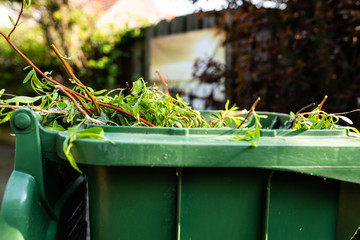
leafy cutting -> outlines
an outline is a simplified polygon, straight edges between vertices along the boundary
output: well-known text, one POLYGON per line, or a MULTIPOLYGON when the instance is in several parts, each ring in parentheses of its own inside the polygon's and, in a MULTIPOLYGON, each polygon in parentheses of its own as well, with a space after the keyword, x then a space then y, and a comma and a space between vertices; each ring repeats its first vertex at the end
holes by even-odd
POLYGON ((235 122, 235 124, 245 130, 246 139, 252 138, 252 131, 254 139, 258 138, 258 128, 262 126, 256 121, 254 127, 250 127, 246 124, 251 112, 256 116, 253 110, 237 112, 237 106, 229 107, 229 101, 225 107, 225 111, 221 111, 219 116, 214 113, 213 120, 207 122, 199 112, 191 108, 179 95, 172 97, 163 78, 158 70, 157 71, 165 89, 166 94, 154 86, 148 87, 145 81, 141 78, 136 81, 130 86, 124 89, 103 90, 97 91, 83 84, 73 73, 67 61, 73 57, 64 57, 58 50, 54 44, 50 46, 63 65, 70 78, 67 86, 52 78, 52 72, 43 72, 15 46, 10 37, 18 25, 24 8, 30 7, 31 1, 23 0, 18 18, 13 23, 13 27, 8 35, 0 31, 0 33, 9 44, 29 65, 23 69, 29 71, 24 79, 23 84, 29 83, 38 96, 34 97, 22 96, 12 96, 6 93, 4 89, 0 90, 0 124, 8 121, 15 110, 19 108, 30 108, 36 113, 42 126, 48 130, 63 131, 67 128, 68 136, 64 142, 63 150, 72 167, 81 173, 71 153, 74 141, 80 138, 105 139, 102 127, 92 127, 85 129, 81 126, 90 124, 95 125, 134 126, 159 127, 194 128, 213 128, 228 127, 235 122), (241 117, 242 114, 248 114, 245 118, 241 117))
MULTIPOLYGON (((32 2, 23 0, 18 18, 15 22, 10 18, 13 23, 13 27, 7 36, 0 30, 0 34, 19 55, 30 65, 24 68, 28 72, 22 84, 30 84, 33 90, 38 94, 34 97, 22 96, 15 96, 5 93, 4 89, 0 89, 0 123, 8 122, 14 110, 21 108, 29 108, 36 113, 42 126, 48 130, 61 131, 68 130, 68 135, 63 144, 63 150, 73 168, 81 173, 71 152, 75 140, 80 138, 101 139, 110 140, 105 138, 103 129, 99 126, 87 127, 89 125, 137 126, 146 127, 200 128, 221 128, 226 127, 242 129, 244 134, 235 135, 233 141, 239 141, 244 140, 251 141, 251 146, 255 147, 259 144, 261 124, 259 115, 254 111, 261 98, 256 99, 250 110, 239 111, 235 105, 231 107, 228 100, 224 110, 212 115, 212 119, 208 121, 197 111, 191 108, 179 95, 172 97, 159 70, 156 71, 165 89, 165 93, 155 86, 150 86, 141 78, 124 88, 109 90, 105 89, 97 91, 86 85, 75 76, 67 62, 76 55, 64 57, 54 45, 50 46, 63 65, 70 78, 67 86, 52 78, 52 72, 43 72, 15 46, 10 37, 18 25, 24 8, 28 8, 32 2)), ((341 119, 348 123, 352 122, 341 114, 328 114, 321 110, 324 101, 311 112, 305 112, 291 113, 291 124, 293 129, 334 129, 340 127, 336 124, 341 119)), ((354 128, 348 128, 354 131, 360 133, 354 128)))
POLYGON ((350 119, 343 115, 360 110, 354 110, 349 112, 337 113, 328 113, 322 110, 325 101, 327 100, 328 96, 325 96, 321 103, 314 109, 309 112, 302 112, 306 109, 314 105, 315 104, 311 104, 298 111, 295 115, 292 111, 290 114, 290 118, 289 122, 291 122, 291 128, 299 130, 320 129, 327 129, 331 130, 340 129, 347 129, 353 131, 358 134, 360 133, 356 128, 349 125, 354 125, 350 119), (341 120, 349 126, 344 126, 339 124, 340 120, 341 120))

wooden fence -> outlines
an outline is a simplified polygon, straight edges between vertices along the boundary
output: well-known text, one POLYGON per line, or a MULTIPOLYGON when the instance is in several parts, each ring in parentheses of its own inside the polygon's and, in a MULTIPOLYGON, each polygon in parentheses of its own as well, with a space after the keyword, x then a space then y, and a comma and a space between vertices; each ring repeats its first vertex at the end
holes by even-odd
POLYGON ((149 81, 150 61, 150 43, 152 38, 169 35, 210 28, 213 28, 216 24, 216 20, 215 16, 204 13, 200 18, 197 14, 193 14, 177 17, 171 20, 172 21, 163 20, 156 25, 150 26, 144 30, 145 36, 144 38, 140 39, 136 42, 132 43, 131 49, 129 49, 129 57, 125 61, 127 62, 122 62, 120 67, 120 71, 122 74, 121 78, 125 83, 126 81, 131 82, 134 78, 142 76, 146 81, 149 81))

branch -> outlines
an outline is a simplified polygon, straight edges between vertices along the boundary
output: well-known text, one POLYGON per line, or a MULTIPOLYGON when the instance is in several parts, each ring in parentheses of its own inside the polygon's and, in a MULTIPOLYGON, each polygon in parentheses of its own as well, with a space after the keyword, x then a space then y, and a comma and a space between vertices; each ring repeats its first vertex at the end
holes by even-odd
POLYGON ((245 118, 240 124, 237 128, 239 128, 243 125, 250 115, 250 113, 254 111, 256 107, 256 106, 260 100, 260 97, 258 97, 256 101, 254 103, 251 108, 248 112, 247 116, 245 118))
POLYGON ((11 34, 13 33, 17 26, 23 12, 24 5, 24 1, 23 3, 24 0, 21 0, 21 7, 17 20, 9 34, 8 33, 7 38, 10 38, 11 34))
POLYGON ((0 108, 11 108, 13 110, 27 108, 29 108, 35 111, 37 111, 49 114, 60 114, 67 115, 69 114, 64 112, 58 111, 54 111, 46 110, 39 108, 35 106, 27 107, 29 106, 22 106, 12 105, 0 104, 0 108))
POLYGON ((94 113, 86 106, 86 104, 81 100, 80 96, 79 96, 75 94, 73 94, 74 98, 75 96, 76 98, 87 112, 90 114, 94 113))
MULTIPOLYGON (((75 95, 79 96, 88 101, 90 101, 90 99, 83 95, 75 91, 73 91, 60 83, 49 77, 45 74, 30 60, 22 53, 4 33, 0 30, 0 35, 2 35, 12 48, 37 72, 43 77, 50 82, 54 84, 56 85, 54 86, 59 86, 68 93, 71 92, 75 95)), ((127 115, 134 117, 133 114, 130 113, 118 107, 113 106, 105 103, 99 102, 99 105, 113 109, 122 112, 127 115)), ((155 125, 142 118, 139 118, 139 120, 147 124, 152 127, 156 127, 155 125)))
POLYGON ((156 71, 156 72, 158 75, 165 89, 165 91, 166 91, 168 96, 171 96, 166 83, 161 74, 158 68, 156 71))
POLYGON ((21 52, 7 36, 0 30, 0 35, 2 35, 12 48, 28 63, 31 67, 35 69, 36 73, 37 72, 43 77, 47 80, 53 83, 53 84, 63 86, 66 90, 70 91, 72 90, 64 86, 60 83, 52 79, 45 74, 30 60, 21 52))
MULTIPOLYGON (((134 117, 134 115, 129 112, 126 111, 120 108, 103 102, 99 102, 99 105, 109 108, 119 111, 123 113, 132 117, 134 117)), ((139 116, 139 120, 147 124, 152 127, 156 127, 155 125, 140 117, 139 116)))
POLYGON ((55 88, 59 89, 59 90, 69 98, 70 98, 70 100, 74 103, 76 107, 83 116, 87 118, 88 116, 88 115, 80 106, 71 94, 72 93, 67 92, 64 88, 63 86, 59 85, 55 85, 55 88))
POLYGON ((96 100, 86 87, 73 73, 67 63, 61 55, 60 53, 54 44, 52 44, 51 47, 55 53, 61 61, 63 64, 66 70, 73 80, 75 80, 83 89, 90 98, 94 105, 99 116, 101 113, 98 104, 96 100))
MULTIPOLYGON (((318 111, 320 112, 322 108, 325 101, 327 100, 328 96, 326 95, 320 104, 319 107, 318 111)), ((316 119, 319 120, 319 116, 318 115, 316 119)))

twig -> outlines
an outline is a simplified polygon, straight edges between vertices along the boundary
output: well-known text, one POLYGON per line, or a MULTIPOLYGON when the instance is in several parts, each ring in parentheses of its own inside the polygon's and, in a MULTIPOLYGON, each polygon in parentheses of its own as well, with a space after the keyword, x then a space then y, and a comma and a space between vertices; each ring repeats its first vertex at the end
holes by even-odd
POLYGON ((29 108, 35 111, 37 111, 49 114, 60 114, 67 115, 69 114, 64 112, 58 111, 54 111, 42 109, 35 106, 27 107, 29 106, 20 106, 12 105, 0 104, 0 108, 11 108, 13 110, 27 108, 29 108))
POLYGON ((134 96, 128 82, 126 82, 126 86, 128 91, 129 91, 129 93, 133 98, 134 96))
POLYGON ((24 3, 23 1, 25 0, 22 0, 21 3, 21 7, 17 20, 12 29, 7 36, 7 37, 9 40, 12 33, 13 33, 16 28, 21 17, 23 12, 24 7, 24 3))
MULTIPOLYGON (((135 117, 134 115, 129 112, 126 111, 120 108, 109 104, 104 102, 99 101, 98 103, 99 105, 104 107, 111 108, 111 109, 119 111, 129 116, 134 117, 135 117)), ((139 120, 147 124, 152 127, 156 127, 155 125, 140 117, 139 116, 139 120)), ((89 101, 89 98, 75 91, 71 93, 78 95, 83 98, 88 101, 89 101)), ((64 86, 63 88, 67 90, 64 86)), ((70 92, 72 91, 69 88, 70 92)))
POLYGON ((178 114, 178 118, 179 116, 180 118, 187 128, 189 128, 189 126, 185 121, 183 118, 183 116, 182 118, 180 114, 178 114))
POLYGON ((198 128, 198 126, 195 120, 196 119, 193 119, 190 115, 186 115, 194 122, 195 128, 198 128))
POLYGON ((220 118, 214 119, 213 121, 209 121, 209 125, 214 124, 220 121, 221 120, 228 118, 235 117, 245 114, 249 113, 248 112, 248 111, 244 109, 244 110, 239 111, 234 113, 225 114, 225 116, 222 115, 222 112, 220 112, 220 118))
MULTIPOLYGON (((116 110, 121 112, 132 117, 134 117, 134 115, 129 112, 126 111, 120 108, 103 102, 99 101, 99 105, 102 106, 116 110)), ((140 117, 139 116, 139 120, 147 124, 152 127, 156 127, 155 125, 140 117)))
POLYGON ((73 94, 71 94, 64 89, 63 86, 57 85, 55 85, 55 88, 59 89, 59 90, 69 98, 70 98, 70 100, 74 103, 76 107, 83 116, 87 118, 88 116, 88 115, 80 106, 72 95, 73 94))
POLYGON ((165 89, 165 91, 166 91, 168 96, 171 96, 168 88, 166 83, 161 74, 159 69, 157 69, 156 72, 158 75, 165 89))
POLYGON ((115 91, 122 91, 126 89, 123 88, 117 88, 110 90, 106 95, 106 96, 115 91))
POLYGON ((300 109, 296 114, 297 115, 302 112, 306 109, 311 108, 309 107, 315 106, 315 103, 312 103, 300 109))
POLYGON ((360 112, 360 109, 355 109, 347 112, 333 113, 331 114, 336 115, 344 115, 356 112, 360 112))
MULTIPOLYGON (((55 80, 49 77, 45 74, 29 59, 22 53, 6 35, 0 30, 0 35, 2 35, 12 48, 37 72, 43 77, 47 80, 55 85, 60 86, 65 90, 68 92, 72 92, 73 91, 55 80)), ((130 113, 120 108, 104 103, 99 102, 99 105, 113 109, 124 113, 130 116, 135 117, 130 113)), ((73 92, 74 96, 75 94, 83 98, 88 101, 90 101, 90 99, 83 95, 75 91, 73 92)), ((139 118, 139 120, 149 125, 150 126, 155 127, 157 127, 144 119, 140 118, 139 118)))
POLYGON ((76 98, 87 112, 90 114, 94 113, 86 106, 86 104, 81 100, 80 96, 79 96, 75 94, 73 94, 74 98, 75 96, 76 98))
POLYGON ((55 53, 61 61, 63 64, 66 70, 73 80, 75 80, 83 89, 90 98, 94 105, 99 116, 101 113, 98 104, 95 98, 94 97, 84 85, 73 73, 67 63, 62 56, 54 44, 52 44, 51 47, 55 53))
POLYGON ((293 120, 291 129, 295 128, 295 127, 297 120, 298 117, 304 110, 309 108, 310 107, 315 105, 315 103, 312 103, 300 109, 295 115, 294 120, 293 120))
POLYGON ((250 115, 252 111, 253 112, 254 111, 257 105, 260 100, 260 97, 258 97, 254 103, 251 108, 248 112, 245 118, 244 119, 237 128, 239 128, 243 125, 250 115))
POLYGON ((317 115, 316 120, 319 120, 319 117, 324 115, 321 114, 321 108, 322 108, 324 103, 328 97, 327 95, 326 95, 320 104, 318 110, 315 112, 310 112, 302 113, 302 111, 316 104, 314 103, 310 104, 304 107, 297 112, 295 116, 292 124, 291 129, 294 129, 297 122, 297 118, 301 115, 303 116, 304 115, 316 114, 317 112, 318 116, 317 115))
MULTIPOLYGON (((326 94, 319 106, 318 111, 320 112, 322 108, 325 101, 326 101, 328 97, 326 94)), ((319 120, 319 116, 318 115, 316 119, 319 120)))
POLYGON ((63 88, 69 91, 71 91, 72 90, 64 86, 60 83, 56 81, 49 77, 45 74, 29 59, 21 52, 7 36, 0 30, 0 35, 2 35, 12 48, 28 63, 31 67, 35 69, 36 73, 37 72, 43 77, 47 80, 51 82, 56 85, 60 85, 64 87, 63 88))

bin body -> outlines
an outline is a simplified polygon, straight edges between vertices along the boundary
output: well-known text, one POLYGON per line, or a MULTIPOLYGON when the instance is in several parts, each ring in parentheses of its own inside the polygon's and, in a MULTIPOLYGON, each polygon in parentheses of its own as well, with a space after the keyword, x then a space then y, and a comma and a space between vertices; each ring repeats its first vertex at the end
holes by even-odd
MULTIPOLYGON (((234 134, 243 134, 242 130, 234 129, 184 129, 129 127, 103 127, 108 140, 78 139, 75 143, 72 152, 78 164, 87 176, 88 184, 91 239, 247 239, 263 239, 274 240, 279 239, 336 240, 351 239, 360 224, 360 170, 359 166, 360 146, 360 139, 350 136, 346 130, 316 130, 303 131, 276 129, 287 121, 288 115, 270 113, 260 113, 268 117, 262 119, 263 127, 258 147, 252 147, 250 142, 244 141, 233 142, 234 134)), ((64 165, 68 164, 62 150, 63 144, 68 132, 49 132, 34 123, 39 131, 43 160, 64 165), (53 142, 49 144, 49 135, 53 142)), ((58 226, 57 232, 65 232, 69 230, 61 230, 58 226)))
POLYGON ((86 240, 86 235, 87 223, 85 218, 86 210, 86 183, 85 178, 71 168, 67 162, 60 159, 55 152, 58 132, 45 130, 41 127, 35 114, 27 110, 23 109, 12 113, 11 126, 16 135, 15 166, 6 187, 0 211, 0 239, 51 240, 86 240))

